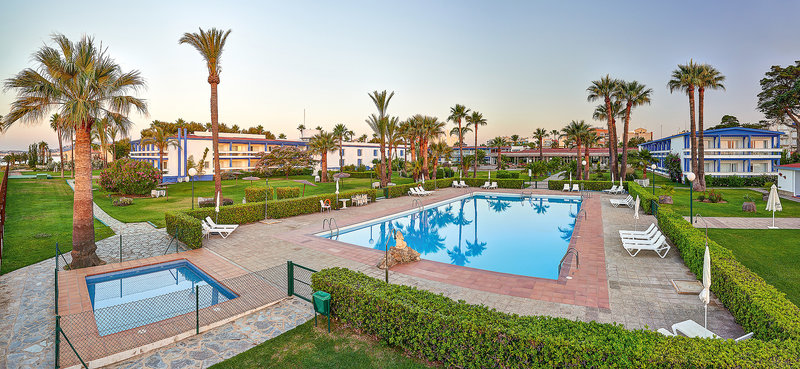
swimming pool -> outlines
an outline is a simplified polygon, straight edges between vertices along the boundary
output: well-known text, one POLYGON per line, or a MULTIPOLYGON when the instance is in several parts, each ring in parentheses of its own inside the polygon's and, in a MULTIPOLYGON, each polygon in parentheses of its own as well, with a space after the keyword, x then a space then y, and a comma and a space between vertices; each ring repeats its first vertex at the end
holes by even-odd
MULTIPOLYGON (((420 253, 423 259, 486 270, 540 278, 557 279, 559 274, 559 263, 566 252, 570 242, 581 203, 580 197, 570 196, 524 196, 509 194, 498 194, 479 193, 428 206, 423 210, 405 212, 365 223, 343 228, 334 239, 350 244, 382 250, 395 244, 392 234, 397 230, 401 231, 407 244, 420 253)), ((332 237, 327 233, 320 233, 321 237, 332 237)))
POLYGON ((187 260, 178 260, 148 266, 90 276, 85 278, 98 329, 101 336, 120 332, 195 311, 197 303, 201 309, 238 297, 237 295, 195 266, 187 260), (195 287, 199 287, 198 299, 195 295, 195 287))

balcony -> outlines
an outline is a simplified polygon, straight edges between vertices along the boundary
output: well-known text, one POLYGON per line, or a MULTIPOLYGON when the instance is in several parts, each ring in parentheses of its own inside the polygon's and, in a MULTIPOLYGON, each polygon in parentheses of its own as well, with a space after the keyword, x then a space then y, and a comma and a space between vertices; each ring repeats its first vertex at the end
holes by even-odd
MULTIPOLYGON (((704 151, 704 157, 707 159, 729 159, 735 157, 740 157, 743 159, 780 159, 781 148, 731 148, 733 149, 725 148, 706 148, 704 151)), ((687 156, 691 155, 691 149, 684 149, 684 155, 687 156)))

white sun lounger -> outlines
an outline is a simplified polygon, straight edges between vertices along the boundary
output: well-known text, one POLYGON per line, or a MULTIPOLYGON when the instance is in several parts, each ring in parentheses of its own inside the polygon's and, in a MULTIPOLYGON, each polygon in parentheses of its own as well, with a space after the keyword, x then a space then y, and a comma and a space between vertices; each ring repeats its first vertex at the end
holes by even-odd
POLYGON ((662 234, 657 228, 653 227, 648 233, 638 234, 624 234, 620 233, 620 237, 623 241, 638 242, 645 242, 654 241, 658 237, 662 235, 662 234))
POLYGON ((666 241, 666 238, 663 234, 656 239, 651 241, 641 240, 622 240, 623 248, 628 252, 630 256, 635 257, 641 250, 648 250, 656 252, 661 258, 665 257, 670 249, 670 247, 666 241))
POLYGON ((580 192, 580 189, 579 184, 573 184, 572 188, 572 192, 580 192))
POLYGON ((497 182, 491 182, 490 187, 489 185, 488 189, 497 189, 499 188, 497 182))
POLYGON ((234 229, 238 228, 239 224, 229 224, 231 225, 225 224, 217 224, 211 219, 212 218, 207 216, 205 219, 208 225, 212 228, 217 228, 234 229))
POLYGON ((489 188, 491 184, 488 181, 486 182, 481 186, 480 187, 480 188, 487 189, 489 188))
POLYGON ((639 235, 649 233, 656 227, 655 223, 651 223, 647 230, 642 231, 638 231, 622 230, 619 231, 620 235, 639 235))
POLYGON ((616 185, 612 185, 612 187, 610 189, 602 190, 602 192, 612 194, 617 193, 617 187, 616 185))
POLYGON ((455 188, 459 188, 463 187, 456 181, 453 181, 452 183, 452 187, 455 188))
POLYGON ((626 199, 622 200, 616 199, 609 199, 610 202, 615 208, 621 205, 623 205, 627 206, 631 208, 634 206, 634 200, 632 196, 628 195, 626 199))
POLYGON ((570 191, 570 187, 568 183, 567 185, 565 182, 563 189, 562 188, 562 192, 568 192, 570 191))
POLYGON ((228 228, 216 228, 212 227, 203 220, 201 220, 201 223, 203 227, 205 233, 210 236, 210 234, 216 233, 225 238, 229 235, 234 231, 234 229, 228 228))
MULTIPOLYGON (((680 333, 688 337, 699 338, 709 338, 722 339, 722 338, 693 320, 687 320, 672 325, 672 335, 677 335, 680 333)), ((751 339, 755 332, 751 332, 734 339, 737 342, 751 339)), ((657 331, 666 335, 662 330, 669 333, 666 329, 662 328, 657 331)))
POLYGON ((470 186, 468 185, 467 185, 462 179, 459 183, 460 186, 464 188, 466 188, 470 186))

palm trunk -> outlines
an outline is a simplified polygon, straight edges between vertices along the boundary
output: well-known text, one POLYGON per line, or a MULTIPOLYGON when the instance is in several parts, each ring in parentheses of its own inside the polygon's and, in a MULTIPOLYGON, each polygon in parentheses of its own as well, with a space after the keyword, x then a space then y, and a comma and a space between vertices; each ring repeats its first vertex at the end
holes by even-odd
POLYGON ((71 143, 72 147, 71 152, 71 176, 74 180, 75 176, 75 164, 74 160, 75 156, 75 132, 71 133, 71 143))
MULTIPOLYGON (((327 150, 326 150, 322 152, 321 163, 321 182, 327 182, 327 150)), ((286 178, 288 179, 288 174, 286 178)))
POLYGON ((624 121, 623 144, 622 162, 621 164, 620 175, 619 177, 624 179, 625 177, 627 165, 628 139, 628 133, 632 102, 628 101, 626 105, 625 119, 624 121))
POLYGON ((63 152, 62 137, 60 123, 57 127, 57 131, 59 147, 60 158, 61 176, 62 180, 64 177, 64 159, 63 152))
POLYGON ((612 131, 610 133, 613 145, 614 159, 614 170, 619 174, 619 167, 618 142, 618 138, 616 128, 616 118, 612 117, 611 124, 612 131))
POLYGON ((422 170, 423 178, 427 177, 427 178, 431 179, 430 178, 428 167, 428 152, 427 148, 428 142, 427 138, 423 138, 421 139, 420 150, 420 154, 422 158, 422 170))
POLYGON ((502 154, 501 150, 503 149, 499 146, 498 147, 498 158, 497 169, 500 170, 501 168, 502 158, 502 154))
POLYGON ((698 191, 705 191, 706 184, 705 186, 704 155, 704 130, 703 121, 704 99, 704 87, 698 87, 698 104, 699 102, 698 111, 698 157, 697 176, 696 181, 699 184, 698 191))
POLYGON ((590 147, 587 145, 584 149, 584 153, 586 164, 584 170, 586 179, 588 180, 590 179, 589 172, 590 167, 589 152, 590 147))
POLYGON ((163 162, 163 150, 161 149, 159 149, 159 159, 158 168, 163 178, 164 173, 163 162))
POLYGON ((474 153, 473 174, 473 178, 476 178, 477 174, 477 170, 478 154, 477 155, 478 149, 477 141, 478 137, 478 126, 476 123, 475 128, 475 140, 474 153))
POLYGON ((541 138, 539 139, 540 157, 540 161, 543 161, 543 138, 541 138))
POLYGON ((467 169, 465 163, 463 153, 463 134, 461 122, 461 118, 457 120, 458 126, 458 131, 459 153, 459 157, 462 176, 466 171, 467 169))
POLYGON ((343 169, 344 164, 343 155, 343 150, 342 152, 343 146, 343 141, 341 137, 340 136, 339 143, 339 154, 340 158, 339 163, 339 167, 340 173, 343 169))
POLYGON ((112 138, 112 161, 116 161, 116 142, 115 138, 112 138))
POLYGON ((217 86, 219 82, 218 76, 209 76, 209 80, 212 80, 212 77, 216 77, 216 83, 210 83, 211 89, 210 106, 211 112, 212 134, 212 144, 214 148, 214 180, 215 196, 222 196, 221 191, 221 170, 220 166, 219 143, 218 105, 217 86))
POLYGON ((609 166, 611 173, 617 173, 616 158, 616 144, 612 141, 613 126, 614 126, 611 105, 611 99, 607 97, 604 99, 606 107, 608 137, 609 161, 609 166))
POLYGON ((387 186, 388 182, 386 178, 386 151, 385 153, 386 146, 386 142, 385 137, 383 133, 381 133, 381 141, 380 146, 381 154, 381 158, 379 170, 381 185, 382 188, 387 186))
POLYGON ((788 108, 784 108, 784 110, 793 122, 794 123, 794 127, 796 131, 796 143, 797 151, 800 151, 800 118, 796 115, 791 112, 788 108))
POLYGON ((387 174, 388 182, 391 182, 391 178, 393 173, 393 163, 392 165, 393 157, 392 152, 393 146, 391 140, 389 140, 387 145, 388 147, 388 156, 387 154, 388 163, 387 174))
POLYGON ((411 142, 411 146, 410 150, 411 150, 412 171, 412 178, 415 182, 417 180, 417 176, 416 165, 417 161, 416 156, 416 151, 415 146, 416 142, 416 138, 413 138, 411 142))
POLYGON ((581 153, 581 145, 580 140, 576 140, 577 153, 576 158, 576 162, 577 174, 578 180, 582 180, 582 168, 580 163, 581 153))
MULTIPOLYGON (((695 111, 694 85, 689 85, 687 92, 689 96, 690 114, 690 131, 691 165, 691 171, 697 175, 697 147, 696 134, 695 111)), ((693 185, 696 191, 698 182, 694 182, 693 185)))
POLYGON ((96 250, 94 229, 91 156, 91 123, 85 123, 76 128, 76 139, 77 143, 73 148, 73 156, 77 156, 76 173, 74 184, 73 217, 72 245, 70 269, 74 269, 99 265, 103 263, 96 254, 96 250))

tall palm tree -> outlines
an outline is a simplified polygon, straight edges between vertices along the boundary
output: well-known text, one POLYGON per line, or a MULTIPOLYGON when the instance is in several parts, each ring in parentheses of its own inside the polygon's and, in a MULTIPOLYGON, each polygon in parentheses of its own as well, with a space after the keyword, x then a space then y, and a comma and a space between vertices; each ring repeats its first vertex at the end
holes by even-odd
POLYGON ((582 140, 585 136, 587 131, 591 130, 591 127, 582 120, 578 121, 572 120, 566 127, 562 129, 563 135, 570 141, 575 143, 577 150, 576 158, 577 166, 577 172, 578 180, 582 180, 582 169, 580 164, 582 140))
POLYGON ((420 147, 420 154, 422 161, 422 173, 425 178, 430 178, 430 175, 428 167, 429 158, 428 147, 431 139, 436 140, 444 133, 445 122, 439 121, 437 117, 425 116, 422 120, 421 133, 419 137, 420 147))
POLYGON ((299 126, 298 124, 297 130, 301 131, 300 132, 300 137, 302 140, 304 131, 306 128, 306 126, 304 124, 300 124, 299 126))
POLYGON ((437 179, 437 172, 440 158, 449 158, 453 150, 446 142, 442 141, 438 141, 430 145, 430 152, 431 158, 433 162, 433 180, 437 179))
POLYGON ((510 144, 513 145, 519 145, 520 140, 520 136, 516 134, 514 134, 510 136, 510 144))
POLYGON ((321 155, 321 182, 328 182, 327 169, 327 153, 333 153, 337 148, 336 139, 333 133, 323 131, 312 137, 309 142, 309 148, 316 154, 321 155))
POLYGON ((591 163, 589 154, 591 153, 589 149, 596 145, 600 139, 595 130, 590 127, 584 131, 581 137, 581 141, 584 145, 584 160, 586 163, 584 167, 584 176, 586 180, 590 179, 589 172, 590 167, 591 163))
POLYGON ((502 137, 499 137, 499 136, 492 139, 488 142, 488 146, 492 147, 496 147, 498 152, 497 163, 497 169, 499 170, 503 168, 501 168, 502 160, 502 153, 501 151, 504 146, 508 145, 507 141, 502 137))
POLYGON ((207 66, 209 75, 207 80, 210 85, 211 91, 210 100, 212 143, 214 152, 213 163, 214 161, 214 174, 215 194, 221 197, 221 174, 219 148, 219 132, 217 87, 220 82, 220 60, 227 38, 232 30, 223 31, 212 27, 208 32, 199 27, 199 33, 185 33, 179 40, 179 44, 188 44, 195 48, 201 55, 205 61, 207 66))
POLYGON ((653 90, 636 81, 621 81, 619 87, 615 92, 615 97, 620 104, 624 103, 624 121, 622 147, 622 161, 619 174, 619 178, 624 178, 625 176, 627 165, 628 141, 628 132, 632 108, 651 103, 651 97, 653 90))
POLYGON ((5 119, 5 124, 10 125, 18 121, 29 122, 38 122, 52 110, 56 110, 77 135, 73 150, 76 170, 73 206, 72 259, 71 268, 80 268, 102 264, 96 253, 94 226, 91 171, 91 129, 96 120, 108 116, 127 121, 127 116, 133 109, 146 115, 147 107, 145 101, 128 94, 144 87, 144 81, 137 70, 124 72, 105 51, 97 46, 91 37, 85 36, 75 43, 60 34, 54 34, 52 39, 56 47, 44 46, 32 56, 37 68, 25 69, 5 81, 4 88, 16 90, 18 98, 11 103, 11 110, 5 119))
POLYGON ((93 127, 93 134, 92 132, 93 139, 96 139, 99 143, 99 149, 100 149, 103 162, 103 168, 107 167, 108 137, 109 120, 107 117, 102 119, 98 119, 95 123, 93 127))
MULTIPOLYGON (((61 178, 64 179, 64 160, 62 138, 63 138, 62 127, 64 124, 63 120, 58 113, 54 113, 51 117, 50 122, 51 129, 55 130, 57 134, 58 138, 59 148, 60 161, 61 173, 61 178)), ((2 116, 0 116, 0 122, 2 122, 2 116)))
MULTIPOLYGON (((463 156, 463 138, 464 130, 462 130, 462 120, 466 118, 470 112, 470 109, 466 108, 465 105, 457 104, 450 109, 450 115, 446 120, 454 122, 457 126, 459 134, 457 138, 459 139, 458 143, 459 147, 459 159, 462 169, 462 173, 466 171, 466 167, 464 163, 463 156)), ((452 136, 452 130, 451 133, 452 136)))
POLYGON ((698 150, 697 182, 701 182, 698 190, 704 191, 706 185, 705 181, 704 152, 704 97, 705 89, 725 89, 723 83, 726 77, 719 72, 716 68, 708 64, 701 64, 699 68, 697 83, 698 93, 698 139, 697 137, 698 150))
POLYGON ((469 127, 473 130, 475 134, 474 147, 475 156, 476 160, 473 161, 473 178, 477 178, 477 170, 478 135, 478 130, 479 126, 484 126, 487 124, 487 120, 483 116, 482 114, 476 111, 473 111, 472 114, 466 117, 467 122, 469 127))
POLYGON ((339 161, 339 166, 340 172, 344 166, 343 151, 343 142, 348 131, 347 127, 344 124, 340 123, 334 126, 332 133, 336 137, 338 141, 339 161))
POLYGON ((400 130, 400 123, 398 117, 388 117, 385 129, 386 129, 387 156, 387 160, 389 164, 387 168, 387 178, 391 181, 393 170, 392 166, 393 158, 393 150, 401 143, 400 130))
POLYGON ((179 144, 177 140, 172 138, 168 130, 162 125, 156 125, 147 131, 145 136, 141 139, 143 144, 151 144, 158 149, 159 159, 158 164, 158 168, 162 173, 166 173, 167 168, 164 168, 164 160, 163 158, 166 151, 171 147, 179 148, 179 144))
POLYGON ((561 131, 554 129, 550 131, 549 132, 550 136, 553 138, 554 142, 552 146, 554 146, 554 148, 558 148, 559 146, 558 140, 561 135, 561 131))
POLYGON ((41 157, 40 162, 40 163, 45 164, 47 164, 48 160, 47 161, 49 154, 49 145, 44 141, 42 141, 38 143, 38 152, 41 157))
MULTIPOLYGON (((668 83, 668 87, 671 93, 677 90, 686 93, 689 99, 690 115, 690 132, 691 170, 697 175, 698 173, 696 129, 695 114, 695 95, 694 90, 698 83, 699 75, 699 66, 690 59, 689 63, 685 65, 678 65, 678 69, 674 70, 668 83)), ((700 181, 695 181, 693 185, 695 189, 699 188, 700 181)))
MULTIPOLYGON (((613 126, 616 126, 617 119, 620 119, 624 117, 624 111, 620 102, 612 99, 611 104, 611 114, 607 114, 607 108, 605 104, 601 104, 597 105, 593 113, 592 118, 595 120, 603 121, 607 121, 608 117, 610 116, 613 126)), ((617 173, 613 171, 611 164, 611 158, 609 158, 609 165, 612 181, 617 174, 617 173)), ((607 147, 611 147, 611 143, 612 139, 609 133, 606 142, 607 147)), ((616 155, 613 156, 616 158, 616 155)))
MULTIPOLYGON (((587 98, 589 102, 602 99, 606 107, 607 112, 612 111, 612 98, 616 91, 619 87, 620 83, 617 79, 613 79, 607 75, 598 80, 592 81, 590 87, 587 88, 588 95, 587 98)), ((617 153, 617 137, 615 125, 612 120, 612 115, 607 113, 607 125, 609 140, 610 140, 609 151, 610 166, 614 172, 618 172, 617 153)))
POLYGON ((540 155, 539 157, 540 161, 543 160, 543 142, 544 138, 548 135, 548 131, 542 128, 538 128, 533 132, 533 137, 538 140, 539 146, 540 155))
POLYGON ((394 95, 394 92, 389 93, 385 90, 380 92, 376 90, 371 93, 368 93, 368 95, 375 105, 378 112, 377 116, 373 115, 368 118, 367 122, 380 139, 380 148, 381 158, 379 168, 379 176, 381 184, 381 187, 386 187, 389 181, 387 177, 386 148, 386 126, 388 122, 387 112, 389 103, 394 95))

